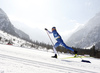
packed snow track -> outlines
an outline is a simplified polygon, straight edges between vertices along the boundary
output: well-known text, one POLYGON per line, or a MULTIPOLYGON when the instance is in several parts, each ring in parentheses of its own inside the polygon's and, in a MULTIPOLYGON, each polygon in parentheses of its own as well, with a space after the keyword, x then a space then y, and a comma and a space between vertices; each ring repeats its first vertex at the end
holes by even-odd
POLYGON ((54 53, 50 51, 49 52, 45 50, 38 50, 34 48, 29 49, 25 48, 17 47, 6 45, 1 45, 0 43, 0 73, 99 73, 100 71, 100 59, 90 58, 85 58, 91 61, 93 63, 85 63, 81 62, 81 59, 80 58, 72 59, 62 59, 60 58, 67 57, 71 56, 73 55, 67 54, 60 54, 58 59, 51 58, 52 55, 54 55, 54 53))
POLYGON ((0 55, 1 58, 6 58, 12 60, 14 60, 21 63, 29 65, 38 67, 42 67, 51 69, 58 70, 62 72, 66 72, 65 73, 68 71, 69 73, 97 73, 95 72, 90 71, 79 69, 73 68, 65 66, 63 66, 52 64, 42 62, 31 60, 26 59, 22 58, 15 57, 1 54, 0 55), (70 71, 71 72, 69 72, 69 71, 70 71))

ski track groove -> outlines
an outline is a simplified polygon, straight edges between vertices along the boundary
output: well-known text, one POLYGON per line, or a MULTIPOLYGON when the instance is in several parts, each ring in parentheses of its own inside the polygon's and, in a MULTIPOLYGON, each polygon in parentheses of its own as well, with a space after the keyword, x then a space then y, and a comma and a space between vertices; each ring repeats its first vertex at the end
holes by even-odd
POLYGON ((72 72, 86 73, 97 73, 95 72, 94 72, 86 70, 78 69, 64 66, 52 64, 41 62, 27 59, 16 57, 6 55, 0 54, 1 59, 2 58, 6 58, 12 60, 18 61, 19 63, 23 63, 24 64, 33 66, 38 67, 42 67, 50 69, 51 67, 51 69, 63 72, 67 72, 68 70, 68 73, 72 72), (70 71, 71 72, 69 72, 69 71, 70 71))

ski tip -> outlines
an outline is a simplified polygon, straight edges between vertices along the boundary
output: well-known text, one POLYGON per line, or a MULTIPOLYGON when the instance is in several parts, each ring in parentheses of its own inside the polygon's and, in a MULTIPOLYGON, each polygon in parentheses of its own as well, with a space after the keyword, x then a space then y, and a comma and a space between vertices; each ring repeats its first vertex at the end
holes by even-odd
POLYGON ((92 62, 85 60, 80 61, 83 62, 90 63, 92 62))

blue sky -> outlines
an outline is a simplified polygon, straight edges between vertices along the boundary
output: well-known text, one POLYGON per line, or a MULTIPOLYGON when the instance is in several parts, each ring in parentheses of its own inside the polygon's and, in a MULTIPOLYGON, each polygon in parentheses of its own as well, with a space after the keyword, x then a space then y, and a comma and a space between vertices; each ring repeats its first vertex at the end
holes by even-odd
POLYGON ((63 37, 69 36, 72 32, 76 31, 79 27, 81 27, 88 22, 88 20, 92 18, 96 13, 100 12, 100 0, 0 0, 0 8, 1 8, 6 12, 8 16, 12 23, 14 21, 20 22, 32 28, 38 28, 42 30, 43 29, 44 31, 44 28, 48 28, 50 31, 53 26, 56 26, 60 33, 63 37))

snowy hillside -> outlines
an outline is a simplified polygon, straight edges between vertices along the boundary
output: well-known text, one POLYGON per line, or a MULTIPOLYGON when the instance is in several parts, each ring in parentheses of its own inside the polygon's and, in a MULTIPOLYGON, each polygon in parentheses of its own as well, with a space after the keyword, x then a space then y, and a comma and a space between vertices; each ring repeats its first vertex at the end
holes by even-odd
POLYGON ((10 34, 23 39, 30 40, 30 37, 25 33, 18 29, 13 26, 5 12, 1 9, 0 10, 0 30, 4 31, 10 34))
POLYGON ((0 30, 0 44, 11 45, 19 47, 25 47, 30 48, 32 46, 29 46, 33 44, 31 43, 26 41, 11 35, 7 33, 0 30))
POLYGON ((7 45, 1 45, 0 43, 0 73, 100 73, 100 59, 88 58, 84 58, 87 60, 91 61, 91 63, 87 63, 81 62, 81 59, 80 58, 66 59, 61 59, 61 58, 69 56, 70 56, 72 55, 66 54, 59 54, 59 58, 57 59, 52 59, 51 56, 55 54, 54 53, 45 51, 37 50, 34 48, 30 49, 15 47, 7 45))
MULTIPOLYGON (((81 29, 73 34, 68 40, 67 43, 68 45, 80 48, 84 48, 94 45, 99 42, 100 42, 100 13, 96 14, 93 18, 89 20, 87 24, 85 24, 85 26, 81 29)), ((100 47, 99 46, 99 48, 100 48, 100 47)))

